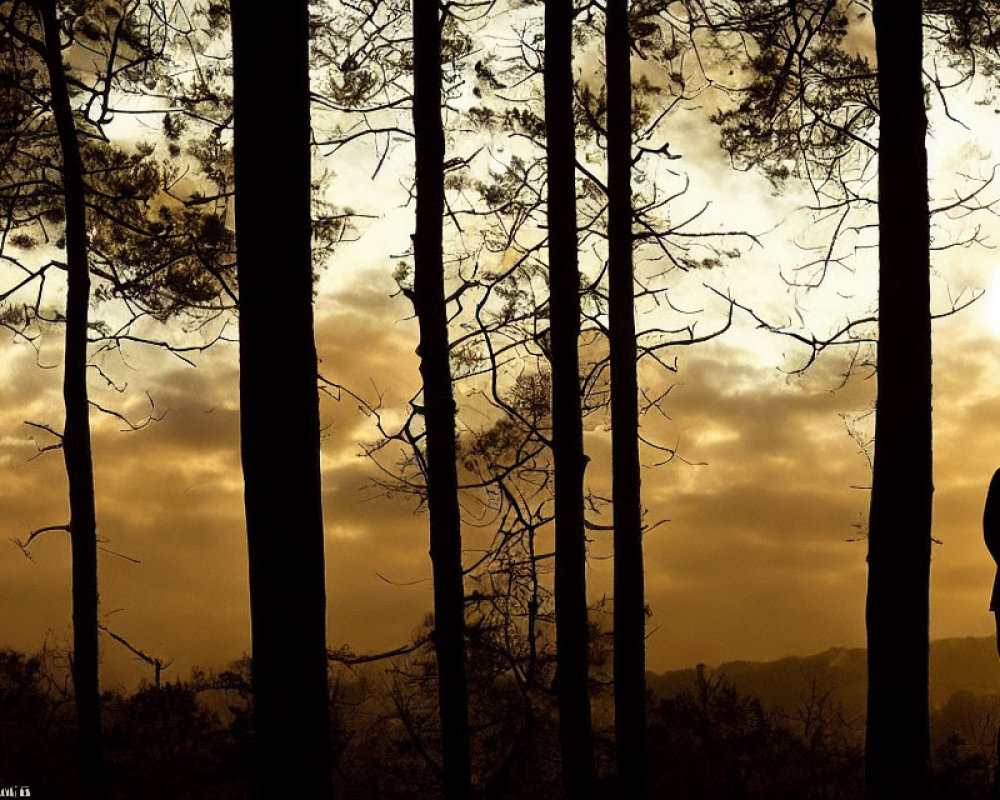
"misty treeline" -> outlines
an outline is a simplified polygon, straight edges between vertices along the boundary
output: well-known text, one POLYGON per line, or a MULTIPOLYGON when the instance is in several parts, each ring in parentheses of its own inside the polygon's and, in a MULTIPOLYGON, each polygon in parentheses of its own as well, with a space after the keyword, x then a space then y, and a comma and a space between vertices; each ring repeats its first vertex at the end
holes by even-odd
POLYGON ((194 796, 196 781, 217 796, 304 797, 576 797, 917 797, 986 787, 991 765, 939 747, 932 778, 927 681, 931 499, 931 224, 947 240, 947 218, 987 212, 989 180, 966 177, 948 202, 929 198, 925 139, 928 111, 973 88, 992 101, 999 42, 992 2, 867 3, 848 0, 627 2, 375 1, 268 4, 146 0, 0 1, 0 126, 3 290, 0 322, 22 343, 63 335, 64 422, 30 421, 44 450, 63 452, 71 519, 35 529, 20 545, 27 553, 37 536, 67 534, 72 552, 73 643, 70 684, 21 655, 6 654, 2 702, 45 721, 30 757, 75 749, 77 768, 45 779, 74 781, 83 797, 194 796), (770 710, 706 675, 690 694, 655 701, 646 690, 643 533, 661 522, 646 517, 640 494, 640 465, 679 458, 643 421, 666 414, 679 351, 725 334, 736 319, 748 320, 801 347, 804 371, 830 348, 848 353, 848 367, 878 368, 878 391, 868 543, 868 708, 863 732, 828 708, 807 719, 770 710), (160 686, 161 661, 100 622, 91 416, 105 413, 134 431, 158 420, 153 396, 144 420, 125 412, 126 388, 117 373, 133 351, 159 351, 194 365, 208 347, 236 342, 240 367, 240 437, 248 544, 252 661, 225 675, 160 686), (415 640, 389 653, 361 656, 326 642, 319 391, 359 405, 379 432, 365 447, 386 493, 410 495, 427 513, 435 608, 415 640), (313 315, 315 278, 346 240, 364 237, 366 214, 337 201, 337 166, 363 158, 376 176, 395 170, 414 214, 411 250, 384 259, 417 320, 420 389, 399 417, 364 389, 339 382, 336 363, 317 368, 313 315), (748 219, 711 220, 712 187, 691 185, 670 133, 694 121, 718 140, 735 168, 762 172, 778 192, 794 185, 809 193, 814 240, 787 285, 805 294, 850 265, 853 252, 877 246, 881 303, 829 330, 770 322, 753 297, 737 297, 712 278, 767 241, 748 219), (130 697, 99 692, 100 632, 156 667, 156 682, 130 697), (611 529, 614 543, 614 597, 594 606, 586 591, 588 540, 611 529), (612 431, 612 496, 588 485, 584 430, 600 423, 612 431), (201 692, 237 692, 240 703, 204 705, 201 692))
MULTIPOLYGON (((841 703, 832 684, 814 677, 796 704, 766 704, 717 673, 701 667, 683 689, 649 701, 649 789, 652 796, 694 800, 742 797, 758 800, 812 797, 849 800, 863 795, 864 718, 841 703)), ((195 670, 183 680, 178 675, 159 686, 146 683, 130 693, 117 688, 101 693, 106 752, 114 779, 113 797, 159 799, 183 797, 250 797, 254 746, 249 658, 218 671, 195 670)), ((391 672, 376 664, 334 667, 331 673, 330 731, 336 790, 342 796, 371 800, 385 797, 417 800, 440 795, 440 774, 430 753, 412 733, 412 725, 434 729, 435 700, 433 652, 426 650, 398 662, 391 672)), ((525 709, 516 687, 496 682, 496 655, 490 642, 472 637, 469 643, 470 715, 474 731, 471 764, 492 774, 490 797, 535 798, 559 792, 557 705, 552 694, 540 694, 533 705, 529 738, 512 737, 525 726, 525 709)), ((50 649, 33 656, 0 649, 0 698, 6 724, 20 732, 0 752, 2 774, 32 775, 32 796, 73 797, 76 793, 75 715, 65 653, 50 649)), ((990 798, 1000 697, 957 692, 931 715, 931 798, 990 798)), ((610 688, 595 693, 597 769, 609 769, 613 761, 610 688)))

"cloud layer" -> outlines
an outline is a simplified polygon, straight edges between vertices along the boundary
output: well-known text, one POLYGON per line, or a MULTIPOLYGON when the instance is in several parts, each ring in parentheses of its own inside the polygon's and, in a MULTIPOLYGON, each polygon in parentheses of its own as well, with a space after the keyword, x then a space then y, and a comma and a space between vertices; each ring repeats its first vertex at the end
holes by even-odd
MULTIPOLYGON (((862 536, 869 478, 866 460, 841 417, 870 407, 875 381, 858 375, 837 391, 839 363, 832 357, 803 378, 789 378, 759 357, 753 333, 747 331, 684 353, 662 415, 646 415, 643 435, 676 447, 681 459, 642 472, 648 521, 666 520, 648 533, 646 543, 648 601, 652 609, 649 667, 658 669, 736 658, 762 659, 864 642, 865 545, 862 536)), ((222 346, 193 368, 148 355, 139 376, 165 418, 137 433, 122 433, 116 420, 95 417, 94 435, 101 534, 107 549, 141 561, 138 565, 105 551, 101 558, 102 609, 110 627, 184 674, 192 665, 221 666, 249 648, 249 625, 238 441, 237 378, 234 347, 222 346)), ((406 641, 431 606, 425 517, 409 497, 385 497, 371 484, 375 473, 357 445, 376 436, 369 419, 352 399, 322 401, 330 643, 363 652, 392 648, 406 641)), ((979 529, 983 497, 1000 450, 1000 352, 984 305, 936 325, 936 492, 932 635, 985 634, 991 629, 986 607, 993 572, 979 529)), ((23 539, 31 528, 66 522, 65 479, 58 451, 33 458, 46 435, 23 425, 24 418, 59 426, 59 370, 40 370, 28 348, 14 348, 5 355, 8 379, 0 389, 6 537, 23 539)), ((317 335, 325 374, 373 400, 378 392, 387 411, 405 403, 417 385, 412 323, 400 323, 406 305, 386 301, 388 285, 373 275, 321 311, 317 335)), ((4 643, 24 649, 70 642, 69 562, 66 535, 54 531, 32 544, 33 564, 13 544, 0 549, 0 603, 5 610, 4 643)), ((598 493, 609 491, 609 434, 598 424, 586 437, 592 460, 588 477, 598 493)), ((610 593, 610 532, 594 532, 590 576, 593 599, 610 593)), ((143 667, 113 642, 104 642, 105 681, 129 683, 145 675, 143 667)), ((139 391, 121 401, 138 415, 145 401, 139 391)), ((647 465, 660 459, 656 450, 644 451, 647 465)))

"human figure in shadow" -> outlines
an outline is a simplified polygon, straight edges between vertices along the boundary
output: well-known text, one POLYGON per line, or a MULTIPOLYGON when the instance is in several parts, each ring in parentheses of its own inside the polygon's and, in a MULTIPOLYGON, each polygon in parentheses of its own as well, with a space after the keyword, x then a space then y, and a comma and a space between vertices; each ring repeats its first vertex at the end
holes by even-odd
MULTIPOLYGON (((983 516, 983 527, 985 544, 997 566, 991 597, 989 609, 993 613, 996 627, 996 645, 1000 657, 1000 468, 993 475, 988 491, 983 516)), ((1000 799, 1000 766, 995 771, 991 796, 1000 799)), ((1000 765, 1000 728, 998 726, 996 749, 997 747, 997 764, 1000 765)))
POLYGON ((997 565, 997 570, 993 585, 989 609, 994 615, 997 634, 996 640, 998 653, 1000 657, 1000 468, 993 475, 987 494, 983 517, 983 527, 985 543, 994 561, 997 565))

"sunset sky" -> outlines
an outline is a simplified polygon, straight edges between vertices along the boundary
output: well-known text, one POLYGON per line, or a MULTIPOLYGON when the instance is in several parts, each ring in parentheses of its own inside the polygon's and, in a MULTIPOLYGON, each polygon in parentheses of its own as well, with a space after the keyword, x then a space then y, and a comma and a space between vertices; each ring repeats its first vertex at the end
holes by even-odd
MULTIPOLYGON (((865 542, 858 541, 868 502, 869 464, 842 417, 866 413, 874 398, 875 378, 861 369, 841 387, 845 353, 827 353, 803 376, 788 375, 808 354, 790 340, 762 332, 738 312, 733 330, 707 345, 678 349, 679 368, 666 407, 670 419, 648 417, 644 432, 677 447, 684 460, 643 471, 643 494, 650 521, 669 520, 648 533, 645 547, 649 606, 648 668, 656 671, 735 659, 761 660, 864 644, 865 542)), ((163 419, 138 432, 122 433, 116 420, 93 414, 99 529, 109 549, 141 561, 139 565, 105 552, 100 561, 101 607, 108 627, 172 665, 167 674, 186 675, 193 665, 220 668, 249 650, 248 598, 239 457, 236 346, 222 343, 189 366, 166 354, 127 349, 127 362, 107 366, 130 383, 124 397, 98 396, 142 418, 148 391, 163 419)), ((985 635, 993 629, 987 608, 994 568, 982 542, 980 522, 986 487, 1000 460, 1000 283, 993 278, 994 249, 974 248, 935 252, 936 310, 967 287, 994 289, 969 309, 935 323, 935 497, 931 637, 985 635)), ((328 589, 329 644, 371 653, 404 645, 432 605, 425 518, 406 497, 384 498, 371 485, 374 469, 358 452, 376 433, 355 402, 322 400, 328 589)), ((418 384, 415 329, 406 300, 392 297, 395 257, 406 249, 413 221, 398 179, 409 158, 408 144, 400 144, 395 165, 371 182, 371 153, 360 145, 322 162, 336 174, 329 190, 338 201, 382 216, 358 224, 358 241, 341 246, 323 272, 315 310, 322 373, 372 400, 379 391, 388 412, 406 403, 418 384)), ((690 172, 692 207, 711 201, 705 228, 761 232, 760 244, 725 266, 691 277, 676 296, 696 307, 714 302, 702 282, 752 305, 776 323, 795 317, 794 298, 777 276, 800 263, 810 218, 796 211, 809 197, 794 184, 780 197, 758 176, 730 171, 701 113, 679 118, 671 149, 684 157, 670 166, 690 172)), ((60 453, 34 454, 49 441, 25 420, 61 427, 60 379, 59 355, 58 335, 45 337, 40 354, 7 336, 0 350, 0 462, 5 541, 67 521, 65 479, 60 453)), ((33 542, 29 561, 13 542, 0 546, 1 644, 29 651, 72 641, 67 535, 53 531, 33 542)), ((972 131, 934 115, 930 147, 938 199, 954 192, 953 172, 989 176, 996 129, 992 111, 969 104, 956 110, 972 131)), ((799 299, 819 333, 845 316, 871 312, 873 252, 861 236, 853 273, 839 272, 822 293, 799 299)), ((115 642, 103 639, 103 682, 131 686, 149 672, 115 642)), ((609 433, 596 421, 588 427, 589 481, 601 494, 609 492, 609 433)), ((589 575, 592 600, 611 592, 610 532, 595 531, 589 575)), ((1000 219, 985 213, 947 228, 956 239, 981 224, 980 241, 1000 242, 1000 219)), ((665 389, 664 375, 646 368, 643 378, 665 389)))

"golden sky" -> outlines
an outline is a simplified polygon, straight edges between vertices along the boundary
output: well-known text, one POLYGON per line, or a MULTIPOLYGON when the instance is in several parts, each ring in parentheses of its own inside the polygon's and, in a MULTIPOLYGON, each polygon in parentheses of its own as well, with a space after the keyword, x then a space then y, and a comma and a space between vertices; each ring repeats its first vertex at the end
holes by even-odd
MULTIPOLYGON (((740 658, 763 659, 864 642, 865 543, 854 541, 867 501, 867 464, 838 414, 863 410, 870 401, 874 381, 858 377, 834 393, 837 375, 823 365, 803 380, 789 380, 741 346, 721 341, 684 355, 669 408, 683 455, 701 466, 678 463, 644 471, 644 495, 651 519, 670 519, 646 537, 648 599, 652 609, 649 666, 655 670, 740 658)), ((149 389, 166 418, 138 433, 122 433, 110 419, 94 426, 100 532, 111 548, 143 561, 139 566, 105 553, 101 559, 102 610, 109 626, 184 674, 192 665, 219 666, 247 650, 249 633, 237 431, 235 351, 227 346, 206 357, 197 369, 178 364, 161 371, 149 389)), ((932 633, 935 637, 988 634, 992 565, 981 540, 979 522, 986 486, 1000 459, 1000 350, 985 301, 962 315, 936 324, 936 483, 934 564, 932 572, 932 633)), ((366 419, 350 402, 323 402, 330 644, 371 652, 405 643, 431 604, 425 518, 405 499, 385 500, 367 488, 372 473, 355 444, 372 435, 366 419)), ((5 533, 22 538, 31 527, 65 522, 64 477, 58 452, 28 461, 35 449, 23 420, 58 414, 58 371, 38 369, 28 348, 17 347, 5 356, 8 380, 2 385, 0 459, 4 472, 5 533)), ((317 332, 325 367, 351 385, 388 384, 391 375, 415 368, 411 325, 398 322, 400 307, 385 303, 386 280, 372 277, 365 290, 353 290, 350 307, 323 314, 317 332)), ((52 532, 35 542, 30 563, 12 543, 0 550, 0 592, 6 644, 24 649, 68 644, 70 629, 68 546, 64 534, 52 532)), ((595 599, 610 590, 607 533, 597 532, 592 550, 591 594, 595 599)), ((105 680, 131 682, 143 669, 113 642, 105 642, 105 680)), ((593 485, 607 484, 607 434, 591 430, 588 440, 593 485)), ((387 388, 386 402, 405 399, 405 393, 387 388)))
MULTIPOLYGON (((864 643, 865 543, 857 540, 867 507, 868 464, 841 417, 866 412, 874 397, 875 377, 860 372, 839 389, 842 355, 825 356, 802 378, 781 372, 801 363, 803 351, 742 321, 725 337, 703 346, 681 349, 666 419, 649 417, 643 432, 674 444, 686 460, 643 471, 643 493, 649 520, 668 519, 646 538, 649 669, 661 670, 734 659, 766 659, 864 643)), ((221 667, 249 649, 248 601, 239 460, 236 350, 221 344, 191 367, 165 355, 127 349, 128 365, 110 365, 132 388, 118 403, 141 418, 147 390, 164 418, 139 432, 123 433, 117 421, 93 415, 99 530, 109 548, 142 562, 138 565, 105 552, 100 559, 101 605, 108 626, 185 676, 192 666, 221 667)), ((931 636, 987 635, 992 629, 988 603, 994 567, 981 540, 981 508, 993 470, 1000 465, 1000 307, 999 290, 935 327, 935 501, 931 636)), ((351 401, 322 400, 330 647, 346 645, 361 653, 404 645, 432 604, 425 518, 408 498, 386 499, 371 489, 372 467, 359 454, 359 442, 375 438, 370 421, 351 401)), ((406 403, 417 384, 414 327, 406 300, 391 298, 394 257, 406 248, 413 221, 392 167, 373 182, 360 148, 336 162, 332 191, 362 210, 380 208, 385 216, 362 225, 360 241, 343 246, 323 274, 317 304, 317 340, 323 373, 371 398, 377 386, 388 410, 406 403)), ((5 539, 24 538, 31 529, 66 522, 65 476, 59 452, 36 455, 36 443, 49 444, 25 420, 60 426, 60 369, 39 369, 33 349, 8 339, 0 348, 0 481, 5 539)), ((48 533, 32 544, 30 562, 13 543, 0 546, 0 643, 26 650, 71 642, 68 540, 63 533, 48 533)), ((731 172, 695 114, 679 122, 672 148, 692 175, 692 204, 713 201, 708 227, 770 230, 808 198, 793 187, 779 198, 758 177, 731 172)), ((796 265, 809 221, 794 215, 729 267, 685 279, 732 292, 779 321, 795 312, 778 274, 796 265)), ((938 197, 948 197, 954 170, 989 172, 991 127, 973 125, 974 135, 935 117, 930 147, 938 197)), ((860 249, 857 274, 837 274, 827 294, 802 301, 820 320, 869 311, 872 253, 860 249)), ((991 251, 962 249, 935 253, 937 304, 942 309, 946 292, 994 285, 991 251)), ((104 682, 131 685, 148 671, 117 644, 104 639, 104 682)), ((608 492, 609 435, 596 423, 587 434, 590 485, 608 492)), ((592 600, 610 592, 609 532, 594 532, 589 586, 592 600)), ((41 363, 58 364, 58 336, 42 345, 41 363)), ((997 220, 987 215, 979 238, 996 240, 997 220)))

